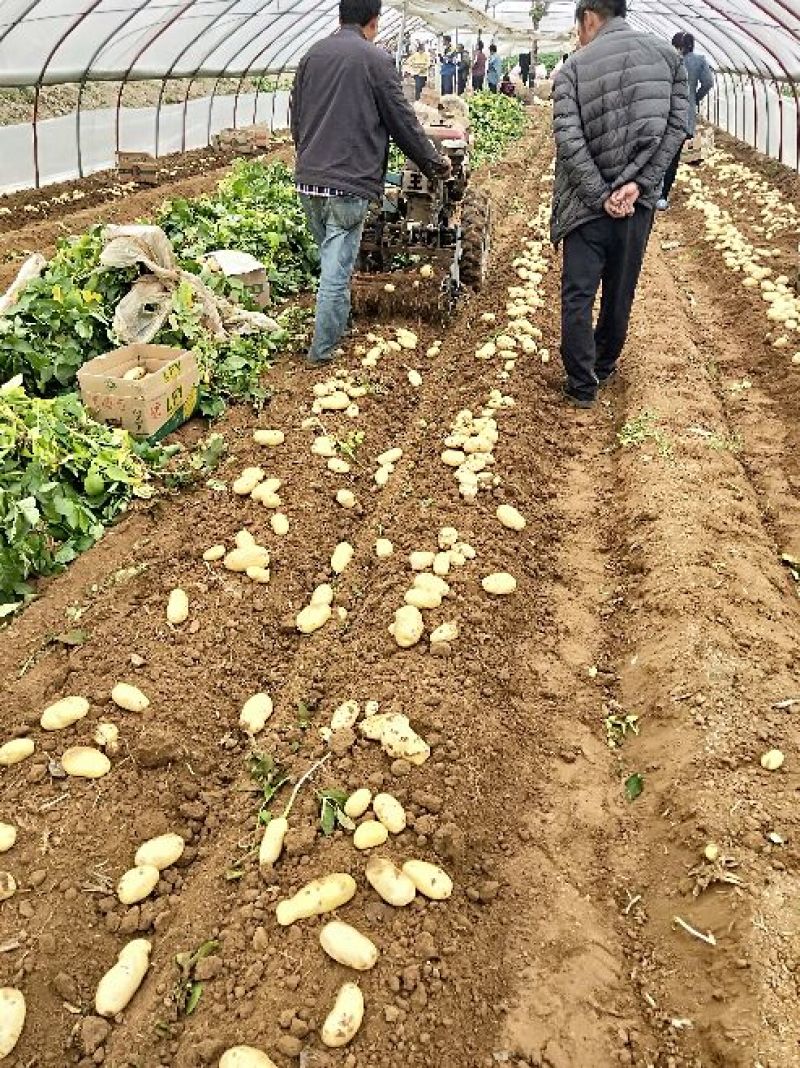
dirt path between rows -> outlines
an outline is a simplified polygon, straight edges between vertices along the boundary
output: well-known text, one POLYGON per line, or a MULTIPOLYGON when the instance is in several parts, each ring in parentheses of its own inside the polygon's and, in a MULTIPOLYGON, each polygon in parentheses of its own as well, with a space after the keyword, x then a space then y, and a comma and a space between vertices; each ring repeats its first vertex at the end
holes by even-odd
MULTIPOLYGON (((511 373, 472 354, 491 331, 480 314, 502 311, 532 216, 549 194, 547 132, 542 121, 481 180, 501 209, 491 282, 446 331, 421 327, 419 353, 384 356, 357 421, 326 416, 326 428, 341 438, 360 427, 366 434, 352 474, 337 477, 309 453, 312 377, 288 357, 271 374, 275 398, 262 417, 236 409, 221 424, 232 457, 217 475, 227 483, 247 464, 266 460, 250 435, 256 424, 284 428, 287 442, 266 457, 269 474, 280 478, 291 534, 277 540, 262 506, 206 487, 138 509, 56 580, 0 640, 5 735, 32 731, 38 753, 0 777, 0 817, 21 827, 7 862, 21 889, 0 912, 0 980, 23 987, 30 1016, 11 1067, 107 1064, 115 1068, 199 1068, 236 1041, 263 1047, 281 1068, 492 1068, 604 1068, 618 1064, 672 1068, 781 1068, 798 1064, 796 874, 797 711, 772 705, 800 693, 800 602, 778 551, 797 507, 796 429, 786 386, 769 390, 771 353, 752 348, 760 310, 725 302, 724 284, 691 255, 692 218, 661 219, 651 250, 621 382, 587 415, 562 407, 557 352, 557 261, 545 281, 546 307, 536 319, 555 358, 520 357, 511 373), (377 700, 384 711, 404 711, 433 748, 422 767, 394 763, 363 740, 337 754, 299 796, 285 857, 265 880, 252 856, 257 800, 245 767, 249 747, 235 724, 244 699, 266 689, 277 711, 256 744, 298 776, 326 751, 317 730, 344 699, 377 700), (408 811, 409 827, 388 850, 397 862, 414 855, 442 864, 456 883, 452 899, 392 910, 367 888, 348 835, 316 833, 319 787, 363 787, 395 793, 408 811), (317 919, 279 929, 273 904, 312 878, 335 870, 353 872, 360 890, 339 915, 372 937, 382 952, 376 968, 358 977, 367 1003, 364 1026, 350 1049, 323 1052, 317 1031, 339 985, 353 974, 322 956, 317 919), (408 552, 432 549, 443 526, 454 526, 478 555, 448 579, 453 593, 425 622, 459 621, 461 636, 437 657, 421 646, 399 651, 386 630, 409 582, 408 552), (497 487, 466 506, 439 457, 450 423, 460 409, 480 410, 495 387, 514 396, 517 405, 498 413, 497 487), (136 999, 111 1029, 91 1014, 95 984, 127 940, 138 934, 153 941, 152 968, 136 999), (142 839, 171 829, 186 835, 190 847, 145 903, 125 909, 112 892, 142 839), (123 745, 109 776, 95 783, 50 778, 47 757, 90 737, 105 718, 119 722, 123 745), (273 581, 260 589, 200 560, 202 551, 247 526, 273 550, 273 581), (328 557, 342 539, 357 550, 335 593, 347 618, 303 639, 292 624, 314 585, 330 578, 328 557), (220 947, 202 966, 203 996, 191 1017, 175 1013, 176 956, 210 939, 220 947), (92 712, 66 735, 45 736, 36 725, 41 708, 67 692, 87 695, 92 712), (152 699, 143 714, 118 713, 109 702, 110 687, 124 677, 152 699), (190 593, 192 626, 173 630, 163 621, 166 596, 176 584, 190 593), (509 598, 489 600, 479 579, 501 569, 515 574, 520 589, 509 598), (385 489, 374 487, 374 456, 398 445, 404 454, 385 489), (529 520, 521 535, 501 528, 493 513, 500 502, 513 503, 529 520), (46 637, 78 624, 89 634, 81 649, 45 645, 46 637), (758 757, 773 746, 787 753, 782 771, 765 772, 758 757), (639 717, 618 748, 607 743, 627 715, 639 717), (381 562, 372 549, 377 536, 392 539, 396 553, 381 562), (332 500, 345 483, 359 502, 348 512, 332 500), (628 801, 624 783, 640 775, 643 793, 628 801), (723 861, 703 861, 707 843, 718 843, 723 861), (748 392, 729 389, 746 374, 756 383, 748 392), (408 382, 409 365, 424 376, 419 390, 408 382), (421 355, 438 336, 441 354, 421 355)), ((343 365, 361 370, 351 349, 343 365)))

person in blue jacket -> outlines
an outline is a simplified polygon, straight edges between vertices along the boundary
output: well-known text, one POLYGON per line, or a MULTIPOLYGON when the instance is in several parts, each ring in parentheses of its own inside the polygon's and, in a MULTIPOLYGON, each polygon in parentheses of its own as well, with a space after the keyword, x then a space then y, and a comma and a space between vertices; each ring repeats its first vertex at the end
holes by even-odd
POLYGON ((441 73, 441 90, 443 95, 450 95, 454 94, 459 58, 459 53, 452 48, 452 39, 448 36, 443 37, 442 54, 440 55, 441 73))
MULTIPOLYGON (((690 32, 682 32, 675 35, 672 40, 673 47, 682 55, 688 78, 689 100, 689 114, 687 124, 687 139, 692 139, 696 134, 698 106, 714 88, 715 82, 713 73, 705 57, 694 52, 695 40, 690 32)), ((667 211, 670 205, 669 198, 678 172, 683 150, 682 145, 666 171, 661 197, 657 203, 657 211, 667 211)))
POLYGON ((486 81, 490 92, 497 94, 502 75, 502 62, 495 44, 492 44, 489 50, 490 54, 488 64, 486 81))

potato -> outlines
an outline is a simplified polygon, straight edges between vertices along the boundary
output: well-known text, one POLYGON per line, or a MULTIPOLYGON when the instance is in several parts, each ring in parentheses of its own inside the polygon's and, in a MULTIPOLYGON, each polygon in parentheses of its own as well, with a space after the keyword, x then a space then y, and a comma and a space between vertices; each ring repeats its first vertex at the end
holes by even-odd
POLYGON ((93 741, 99 746, 114 754, 119 749, 119 729, 116 724, 108 722, 100 722, 97 725, 93 734, 93 741))
POLYGON ((337 450, 335 440, 326 436, 318 436, 312 445, 311 450, 313 454, 326 458, 334 458, 337 454, 337 450))
POLYGON ((16 1046, 24 1026, 26 1015, 26 1004, 24 996, 18 989, 10 987, 0 988, 0 1061, 10 1055, 16 1046))
POLYGON ((515 578, 507 572, 498 572, 486 576, 482 581, 482 587, 488 593, 495 596, 503 596, 513 593, 517 588, 517 583, 515 578))
POLYGON ((274 1062, 264 1053, 253 1047, 241 1045, 229 1049, 221 1055, 218 1068, 277 1068, 274 1062))
POLYGON ((66 750, 61 757, 61 765, 65 773, 70 776, 91 779, 95 779, 105 776, 111 769, 111 763, 106 754, 95 748, 83 746, 75 746, 66 750))
POLYGON ((269 447, 276 447, 284 443, 285 439, 285 435, 283 431, 275 429, 256 429, 253 434, 253 439, 256 444, 269 447))
POLYGON ((250 547, 234 549, 224 557, 224 568, 237 573, 244 573, 249 568, 265 569, 269 566, 270 555, 267 549, 255 545, 250 547))
POLYGON ((270 522, 273 533, 277 536, 282 537, 288 534, 290 527, 290 523, 288 517, 284 514, 279 512, 272 515, 270 522))
POLYGON ((413 571, 424 571, 432 566, 436 555, 434 552, 416 551, 410 554, 409 559, 409 563, 413 571))
POLYGON ((296 626, 299 632, 303 634, 311 634, 322 628, 331 617, 332 613, 331 606, 326 604, 310 604, 302 609, 298 614, 296 618, 296 626))
POLYGON ((378 949, 372 941, 349 924, 339 921, 331 921, 322 927, 319 937, 321 947, 332 959, 345 966, 360 971, 371 970, 377 961, 379 953, 378 949))
POLYGON ((434 630, 430 635, 430 640, 431 644, 449 643, 455 641, 459 635, 459 629, 457 623, 444 623, 434 630))
POLYGON ((35 744, 33 740, 28 738, 18 738, 9 741, 0 746, 0 766, 7 767, 14 765, 26 759, 32 755, 35 749, 35 744))
POLYGON ((346 729, 352 729, 355 725, 360 714, 360 708, 359 703, 353 700, 349 700, 337 707, 332 716, 331 721, 331 730, 334 732, 346 729))
POLYGON ((440 577, 447 575, 450 570, 450 561, 449 552, 443 551, 436 554, 433 565, 433 570, 434 574, 440 577))
POLYGON ((179 588, 174 588, 170 593, 166 612, 167 620, 171 625, 180 625, 188 619, 189 613, 189 600, 188 596, 184 590, 179 588))
POLYGON ((404 598, 405 603, 418 609, 434 609, 440 606, 442 602, 442 596, 436 590, 426 587, 421 588, 414 586, 405 593, 404 598))
POLYGON ((40 723, 42 728, 49 731, 64 729, 84 718, 89 712, 90 705, 86 698, 79 696, 69 696, 58 701, 46 708, 41 715, 40 723))
POLYGON ((321 1033, 323 1043, 330 1048, 337 1048, 346 1045, 354 1038, 362 1023, 364 1011, 364 1000, 360 989, 355 983, 345 983, 339 990, 334 1006, 324 1022, 321 1033))
POLYGON ((185 849, 185 839, 177 833, 166 833, 150 839, 141 844, 135 855, 135 863, 136 867, 149 866, 154 867, 161 871, 174 865, 181 857, 185 849))
POLYGON ((256 583, 265 585, 270 583, 271 576, 270 568, 260 567, 248 567, 245 573, 247 578, 256 583))
POLYGON ((121 709, 132 712, 141 712, 149 708, 150 702, 143 692, 133 685, 125 683, 118 683, 113 689, 111 695, 112 701, 121 709))
POLYGON ((0 871, 0 902, 10 899, 16 893, 17 887, 16 881, 11 873, 4 871, 0 871))
POLYGON ((393 469, 389 467, 379 467, 374 474, 374 480, 377 486, 381 487, 381 488, 387 485, 393 469))
POLYGON ((215 562, 221 559, 225 556, 226 550, 224 544, 217 544, 207 549, 203 554, 203 560, 207 562, 215 562))
POLYGON ((393 759, 404 759, 417 766, 427 761, 430 755, 430 747, 411 727, 407 716, 400 713, 379 713, 368 717, 359 725, 363 736, 381 743, 383 749, 393 759))
POLYGON ((452 881, 445 871, 435 864, 419 860, 408 860, 402 867, 403 873, 410 878, 417 890, 425 896, 433 900, 445 900, 451 896, 453 888, 452 881))
POLYGON ((410 385, 414 388, 418 388, 423 384, 423 376, 415 369, 409 369, 407 376, 410 385))
POLYGON ((336 502, 346 509, 352 509, 356 504, 356 498, 353 492, 349 489, 343 488, 338 491, 336 495, 336 502))
POLYGON ((365 872, 367 880, 385 902, 395 907, 403 907, 409 904, 416 896, 416 886, 409 876, 396 867, 390 859, 375 856, 370 858, 366 866, 365 872))
POLYGON ((434 575, 427 572, 420 572, 415 575, 413 586, 418 589, 429 590, 437 594, 442 598, 450 592, 450 585, 440 576, 434 575))
POLYGON ((13 825, 4 822, 0 822, 0 853, 4 853, 11 849, 15 843, 17 838, 17 828, 13 825))
POLYGON ((137 866, 124 873, 117 885, 117 895, 121 903, 125 905, 131 905, 142 901, 152 893, 160 878, 159 868, 150 864, 137 865, 137 866))
POLYGON ((403 806, 394 796, 387 793, 380 793, 374 797, 373 808, 376 815, 381 824, 392 834, 396 835, 401 833, 406 827, 406 815, 403 806))
POLYGON ((452 449, 446 449, 441 455, 441 461, 447 466, 457 468, 465 461, 465 454, 462 450, 452 449))
POLYGON ((326 466, 332 473, 339 474, 348 474, 351 470, 351 465, 340 457, 336 456, 329 459, 326 466))
POLYGON ((778 770, 783 766, 785 759, 784 753, 780 750, 776 749, 772 749, 764 753, 761 757, 760 761, 761 765, 765 770, 774 771, 778 770))
POLYGON ((445 551, 453 548, 458 543, 459 537, 459 533, 457 529, 452 527, 444 527, 440 529, 437 539, 440 550, 445 551))
POLYGON ((398 447, 395 447, 384 452, 377 457, 377 463, 381 466, 387 466, 391 464, 395 464, 402 458, 403 452, 402 448, 398 447))
POLYGON ((267 825, 261 840, 259 851, 259 866, 264 867, 269 867, 275 864, 283 851, 285 837, 288 831, 288 820, 284 817, 273 817, 267 825))
POLYGON ((277 492, 277 488, 280 484, 280 480, 272 479, 258 485, 250 496, 254 500, 264 505, 265 509, 276 509, 281 507, 282 501, 277 492))
POLYGON ((334 597, 334 591, 332 586, 326 582, 316 587, 313 592, 310 601, 310 605, 332 605, 334 597))
POLYGON ((315 403, 315 408, 320 411, 344 411, 350 406, 350 399, 347 393, 342 390, 338 390, 327 396, 318 399, 315 403))
POLYGON ((311 881, 291 898, 279 902, 276 908, 276 920, 282 926, 288 926, 300 919, 316 916, 335 910, 350 901, 356 893, 356 881, 347 873, 334 873, 322 878, 311 881))
POLYGON ((518 510, 510 505, 502 504, 497 507, 496 516, 499 522, 506 528, 516 531, 522 531, 526 526, 526 520, 518 510))
POLYGON ((345 803, 344 810, 345 815, 354 820, 360 818, 368 809, 372 801, 372 794, 370 790, 366 788, 360 788, 350 795, 345 803))
POLYGON ((232 489, 235 494, 241 496, 249 496, 259 483, 263 482, 265 475, 264 469, 258 467, 247 467, 242 472, 240 476, 233 482, 232 489))
POLYGON ((363 850, 371 849, 383 845, 387 841, 388 835, 388 830, 383 824, 376 820, 370 820, 359 825, 356 829, 353 836, 353 844, 356 849, 363 850))
POLYGON ((387 559, 393 555, 394 549, 392 542, 387 539, 378 539, 375 544, 375 548, 376 556, 380 559, 387 559))
POLYGON ((408 350, 412 350, 416 348, 418 343, 418 336, 414 333, 404 328, 398 328, 396 331, 396 338, 401 348, 408 350))
POLYGON ((402 648, 410 648, 418 643, 424 632, 424 622, 419 608, 411 604, 406 604, 405 606, 396 610, 394 623, 390 630, 397 644, 402 648))
POLYGON ((272 714, 273 710, 273 701, 269 695, 262 692, 252 696, 247 700, 242 708, 239 719, 239 726, 249 734, 254 735, 261 731, 272 714))
POLYGON ((145 939, 134 939, 121 950, 114 965, 101 979, 98 985, 95 998, 95 1009, 98 1015, 112 1018, 124 1010, 140 987, 148 968, 151 948, 150 942, 145 939))
POLYGON ((331 557, 331 566, 334 572, 338 574, 342 574, 352 560, 354 555, 354 549, 352 545, 346 542, 341 542, 336 547, 331 557))

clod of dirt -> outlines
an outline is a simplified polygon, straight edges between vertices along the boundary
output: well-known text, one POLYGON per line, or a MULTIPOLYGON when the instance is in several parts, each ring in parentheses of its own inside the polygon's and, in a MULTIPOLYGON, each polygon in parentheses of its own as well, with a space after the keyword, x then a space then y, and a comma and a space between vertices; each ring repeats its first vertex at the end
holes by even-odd
POLYGON ((285 1056, 293 1058, 298 1058, 302 1054, 304 1047, 304 1043, 298 1038, 290 1034, 283 1034, 278 1039, 276 1043, 277 1050, 285 1056))
POLYGON ((96 1016, 91 1016, 84 1019, 80 1028, 80 1044, 84 1055, 91 1056, 107 1039, 111 1030, 110 1024, 105 1020, 96 1016))
POLYGON ((176 740, 165 734, 153 733, 148 738, 132 748, 132 757, 139 766, 146 769, 158 769, 179 761, 183 754, 182 748, 176 740))

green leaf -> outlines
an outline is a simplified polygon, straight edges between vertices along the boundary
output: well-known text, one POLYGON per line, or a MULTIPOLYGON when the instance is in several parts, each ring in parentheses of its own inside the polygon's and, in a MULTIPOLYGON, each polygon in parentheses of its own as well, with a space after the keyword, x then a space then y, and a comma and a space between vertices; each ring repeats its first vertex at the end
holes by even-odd
POLYGON ((323 798, 322 802, 320 820, 322 831, 325 836, 330 836, 334 831, 337 821, 337 810, 336 805, 330 802, 327 798, 323 798))
POLYGON ((85 630, 79 628, 75 628, 56 635, 53 640, 65 646, 76 647, 85 643, 88 636, 85 630))
POLYGON ((627 798, 631 802, 635 800, 642 794, 644 787, 644 779, 642 775, 638 773, 634 773, 625 780, 625 790, 627 798))
POLYGON ((199 1003, 203 993, 203 984, 198 981, 190 983, 189 993, 186 1002, 185 1011, 185 1015, 189 1016, 195 1011, 199 1003))

